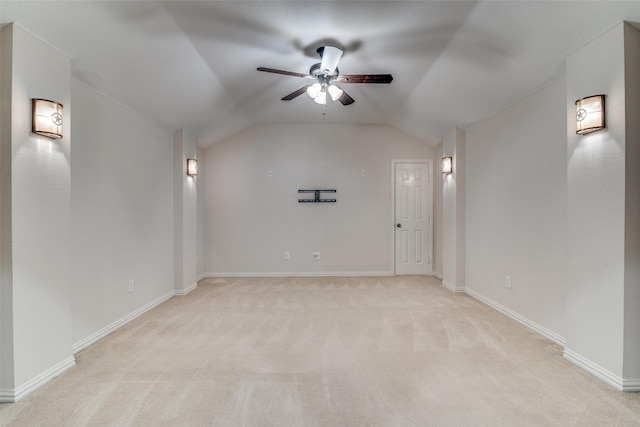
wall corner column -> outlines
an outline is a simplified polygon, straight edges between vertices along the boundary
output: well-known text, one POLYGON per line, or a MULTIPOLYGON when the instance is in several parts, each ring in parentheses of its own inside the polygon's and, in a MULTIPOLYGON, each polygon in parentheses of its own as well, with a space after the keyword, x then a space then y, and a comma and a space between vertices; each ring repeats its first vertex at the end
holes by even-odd
POLYGON ((625 23, 621 23, 567 57, 567 199, 568 233, 567 300, 567 343, 564 356, 621 391, 640 391, 640 273, 637 267, 640 263, 640 202, 638 194, 640 175, 637 168, 640 158, 638 114, 640 110, 640 35, 636 29, 625 23), (606 94, 607 128, 582 136, 576 134, 576 111, 574 103, 577 99, 598 94, 606 94))
POLYGON ((71 103, 71 62, 69 57, 15 24, 8 24, 1 29, 2 57, 1 101, 2 105, 0 162, 2 181, 0 198, 2 246, 1 251, 2 272, 0 280, 2 302, 0 306, 1 323, 0 353, 2 373, 0 377, 0 401, 7 402, 17 401, 75 364, 75 359, 72 354, 70 209, 71 205, 71 103), (31 133, 31 98, 50 99, 62 104, 63 139, 51 139, 31 133))
POLYGON ((442 227, 442 267, 443 285, 453 291, 463 292, 465 288, 465 162, 465 132, 459 128, 455 128, 444 135, 442 151, 442 157, 452 157, 453 165, 452 173, 443 176, 443 185, 442 196, 443 200, 442 227))
POLYGON ((174 131, 174 287, 176 295, 184 295, 196 288, 199 277, 198 269, 202 255, 198 250, 198 202, 198 180, 203 180, 204 166, 204 158, 200 156, 196 137, 184 129, 174 131), (198 163, 198 176, 189 176, 187 172, 187 159, 196 159, 198 163))

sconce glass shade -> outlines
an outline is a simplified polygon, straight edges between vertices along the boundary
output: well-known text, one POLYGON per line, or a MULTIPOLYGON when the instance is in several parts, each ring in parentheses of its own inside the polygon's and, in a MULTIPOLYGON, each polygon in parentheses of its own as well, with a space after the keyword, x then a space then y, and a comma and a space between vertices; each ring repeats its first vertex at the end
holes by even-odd
POLYGON ((451 174, 452 172, 452 157, 443 157, 442 160, 442 168, 443 174, 451 174))
POLYGON ((192 176, 197 176, 197 168, 198 170, 197 163, 197 159, 187 159, 187 175, 192 176))
POLYGON ((63 118, 62 113, 63 105, 60 104, 53 101, 41 99, 32 99, 32 132, 53 139, 59 139, 63 138, 62 130, 63 118))
POLYGON ((606 127, 605 99, 605 95, 594 95, 576 101, 576 121, 577 127, 576 134, 583 135, 597 131, 606 127))

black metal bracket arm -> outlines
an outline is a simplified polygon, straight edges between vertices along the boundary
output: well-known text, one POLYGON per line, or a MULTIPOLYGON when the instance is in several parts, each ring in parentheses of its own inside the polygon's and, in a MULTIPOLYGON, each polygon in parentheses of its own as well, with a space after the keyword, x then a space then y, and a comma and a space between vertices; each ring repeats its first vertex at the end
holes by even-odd
POLYGON ((314 199, 298 199, 299 204, 300 203, 335 203, 336 199, 320 199, 320 193, 336 193, 336 189, 327 189, 307 190, 303 190, 299 189, 297 193, 314 193, 314 199))

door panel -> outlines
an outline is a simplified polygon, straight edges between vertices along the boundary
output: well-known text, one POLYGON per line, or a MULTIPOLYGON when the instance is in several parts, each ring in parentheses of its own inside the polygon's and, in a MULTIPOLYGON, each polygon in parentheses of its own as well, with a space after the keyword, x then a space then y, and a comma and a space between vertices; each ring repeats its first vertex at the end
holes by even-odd
POLYGON ((395 274, 431 274, 431 259, 430 254, 431 250, 430 195, 430 172, 428 163, 418 162, 414 163, 395 163, 395 222, 396 226, 395 263, 395 274))

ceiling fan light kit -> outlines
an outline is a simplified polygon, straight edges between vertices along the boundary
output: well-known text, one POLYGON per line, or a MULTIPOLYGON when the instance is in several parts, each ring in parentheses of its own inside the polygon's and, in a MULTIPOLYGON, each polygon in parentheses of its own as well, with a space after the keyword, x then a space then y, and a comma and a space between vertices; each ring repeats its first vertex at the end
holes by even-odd
POLYGON ((326 105, 327 101, 327 92, 332 100, 333 101, 337 101, 342 95, 345 92, 337 86, 332 84, 325 84, 315 83, 306 89, 307 94, 317 103, 322 105, 326 105))
POLYGON ((316 80, 313 84, 304 86, 297 90, 282 98, 283 101, 289 101, 296 98, 300 95, 305 92, 318 104, 327 106, 327 93, 332 101, 338 101, 345 105, 350 105, 356 101, 341 88, 332 82, 337 82, 349 84, 358 83, 365 83, 388 84, 393 80, 392 74, 374 74, 340 75, 338 65, 343 53, 342 49, 332 46, 324 46, 317 49, 317 52, 322 62, 314 64, 310 67, 309 74, 300 73, 264 67, 257 68, 258 71, 316 80))

